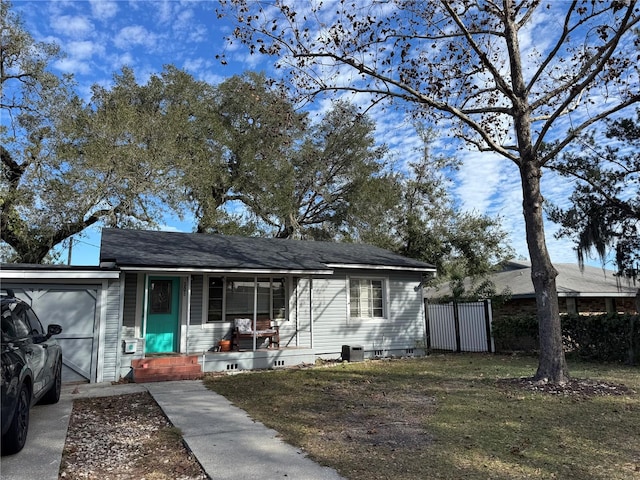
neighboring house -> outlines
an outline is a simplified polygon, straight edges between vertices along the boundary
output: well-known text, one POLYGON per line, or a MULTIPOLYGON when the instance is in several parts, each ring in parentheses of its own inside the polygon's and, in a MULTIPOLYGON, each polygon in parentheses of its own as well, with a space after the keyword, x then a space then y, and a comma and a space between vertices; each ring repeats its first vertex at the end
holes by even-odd
MULTIPOLYGON (((631 281, 617 277, 614 272, 586 265, 582 270, 577 264, 553 264, 558 272, 556 279, 560 313, 569 313, 592 314, 611 312, 628 313, 636 313, 635 300, 640 285, 634 285, 631 281)), ((536 314, 534 287, 531 277, 531 266, 530 262, 513 261, 508 263, 502 271, 491 275, 490 279, 494 282, 496 292, 508 291, 510 295, 504 304, 493 304, 493 318, 522 314, 536 314)), ((439 289, 428 289, 425 297, 433 299, 449 294, 450 290, 446 286, 439 289)))
POLYGON ((424 277, 435 273, 434 266, 367 245, 137 230, 103 229, 100 257, 101 268, 120 271, 121 313, 117 334, 126 347, 119 355, 117 376, 126 375, 140 358, 171 354, 199 355, 204 371, 285 366, 314 361, 318 358, 339 358, 344 346, 357 346, 367 356, 419 354, 425 339, 425 318, 421 287, 424 277), (245 340, 239 351, 208 353, 217 349, 220 340, 229 337, 236 318, 269 318, 279 329, 280 349, 261 348, 259 339, 245 340))

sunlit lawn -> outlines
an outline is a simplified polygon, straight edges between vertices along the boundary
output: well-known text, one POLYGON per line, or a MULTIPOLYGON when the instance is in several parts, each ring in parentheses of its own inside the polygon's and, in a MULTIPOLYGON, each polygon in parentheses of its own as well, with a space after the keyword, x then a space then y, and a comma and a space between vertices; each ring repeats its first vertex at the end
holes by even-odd
POLYGON ((571 376, 625 385, 638 393, 593 397, 552 395, 505 386, 495 380, 532 376, 538 363, 535 358, 472 354, 452 355, 388 361, 373 361, 299 370, 284 370, 206 378, 207 385, 268 426, 278 431, 286 441, 302 448, 318 462, 335 468, 348 479, 453 479, 466 478, 517 479, 521 478, 598 479, 640 479, 640 368, 634 367, 570 363, 571 376))

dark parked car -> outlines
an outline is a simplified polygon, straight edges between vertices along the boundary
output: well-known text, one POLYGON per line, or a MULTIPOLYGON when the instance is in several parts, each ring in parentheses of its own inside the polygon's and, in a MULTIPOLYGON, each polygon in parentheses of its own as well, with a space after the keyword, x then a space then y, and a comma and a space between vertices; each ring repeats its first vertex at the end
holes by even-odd
POLYGON ((1 449, 3 455, 17 453, 24 447, 28 432, 30 407, 37 403, 57 403, 60 397, 61 385, 62 357, 61 348, 52 336, 61 333, 62 329, 59 325, 51 324, 45 332, 40 321, 30 306, 22 300, 16 298, 12 291, 7 290, 8 294, 0 296, 1 310, 1 435, 1 449))

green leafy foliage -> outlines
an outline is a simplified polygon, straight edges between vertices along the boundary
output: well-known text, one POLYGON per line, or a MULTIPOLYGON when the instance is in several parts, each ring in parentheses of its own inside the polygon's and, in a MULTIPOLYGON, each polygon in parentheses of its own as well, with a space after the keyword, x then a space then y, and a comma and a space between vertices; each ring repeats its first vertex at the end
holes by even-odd
MULTIPOLYGON (((571 356, 584 360, 602 362, 636 363, 640 362, 640 317, 636 315, 609 314, 587 315, 570 314, 561 316, 561 320, 564 349, 571 356)), ((535 315, 514 315, 501 317, 494 319, 492 325, 492 332, 497 351, 535 351, 538 337, 538 323, 535 315)))
POLYGON ((197 231, 372 243, 436 265, 441 279, 484 273, 507 254, 504 232, 499 229, 499 219, 456 212, 441 170, 456 167, 456 160, 431 156, 430 148, 434 132, 421 126, 417 130, 424 143, 421 158, 409 164, 409 170, 393 171, 386 147, 375 142, 375 122, 353 105, 338 100, 314 123, 300 110, 286 90, 261 74, 247 71, 213 87, 170 65, 141 84, 129 67, 114 75, 112 86, 93 85, 91 98, 86 101, 75 95, 72 77, 60 78, 48 71, 48 65, 60 55, 57 45, 35 43, 3 1, 3 16, 8 15, 7 44, 3 51, 3 111, 18 112, 6 117, 16 122, 2 130, 2 234, 4 258, 29 263, 44 262, 52 248, 93 225, 138 228, 155 228, 165 212, 183 216, 192 212, 197 231), (16 74, 27 80, 14 84, 16 74))
POLYGON ((565 348, 573 355, 585 360, 596 361, 636 363, 640 361, 640 317, 635 315, 603 314, 601 315, 567 315, 562 317, 563 336, 565 340, 565 348))
POLYGON ((388 217, 391 223, 387 235, 392 236, 389 243, 396 245, 392 248, 401 254, 433 264, 437 270, 437 276, 428 282, 428 286, 438 286, 446 283, 451 286, 455 299, 493 298, 497 293, 489 275, 515 255, 508 243, 508 233, 501 228, 501 217, 492 217, 474 212, 464 212, 458 208, 451 193, 449 175, 458 168, 460 160, 434 153, 433 145, 437 139, 435 131, 416 123, 416 130, 422 142, 420 154, 417 160, 409 163, 410 171, 399 179, 398 186, 401 195, 396 210, 388 217), (469 277, 472 282, 464 284, 469 277))
POLYGON ((6 21, 1 52, 2 70, 2 104, 0 201, 2 205, 0 230, 2 241, 14 250, 13 259, 20 262, 37 263, 44 261, 53 247, 93 225, 106 225, 122 227, 154 226, 168 207, 175 208, 185 200, 179 188, 175 144, 169 132, 178 131, 171 115, 155 77, 145 86, 138 85, 131 69, 114 76, 114 84, 110 89, 94 85, 90 101, 83 101, 76 93, 72 77, 55 75, 47 68, 60 55, 57 45, 35 42, 6 2, 2 2, 2 19, 6 21))
POLYGON ((511 316, 503 316, 493 319, 492 324, 492 333, 497 351, 531 351, 537 349, 539 328, 537 319, 535 315, 513 315, 511 316))

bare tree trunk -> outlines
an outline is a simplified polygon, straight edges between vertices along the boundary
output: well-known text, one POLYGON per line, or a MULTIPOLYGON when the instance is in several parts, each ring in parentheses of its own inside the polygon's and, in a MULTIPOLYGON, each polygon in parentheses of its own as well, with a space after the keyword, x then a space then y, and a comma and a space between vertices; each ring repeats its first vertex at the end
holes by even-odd
POLYGON ((563 349, 556 282, 557 272, 551 262, 545 240, 542 207, 543 198, 540 189, 541 169, 535 165, 533 161, 527 161, 523 159, 520 169, 523 192, 523 208, 525 221, 527 242, 532 265, 532 279, 536 298, 540 348, 538 369, 534 378, 540 381, 555 383, 566 383, 569 377, 563 349))

